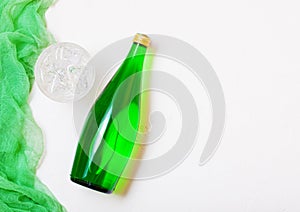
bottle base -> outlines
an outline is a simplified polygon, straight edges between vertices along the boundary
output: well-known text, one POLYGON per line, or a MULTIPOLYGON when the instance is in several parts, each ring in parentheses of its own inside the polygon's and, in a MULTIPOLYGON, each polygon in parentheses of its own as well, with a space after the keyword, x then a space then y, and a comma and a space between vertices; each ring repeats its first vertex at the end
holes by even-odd
POLYGON ((90 189, 98 191, 103 193, 110 194, 114 191, 112 190, 110 190, 94 184, 92 183, 86 182, 86 181, 71 177, 72 178, 70 178, 72 182, 73 180, 73 182, 85 187, 90 188, 90 189))

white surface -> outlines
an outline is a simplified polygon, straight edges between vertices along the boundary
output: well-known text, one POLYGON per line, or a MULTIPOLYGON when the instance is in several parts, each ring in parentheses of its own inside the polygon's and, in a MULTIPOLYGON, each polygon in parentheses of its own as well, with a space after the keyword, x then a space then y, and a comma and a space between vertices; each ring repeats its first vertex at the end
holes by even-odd
MULTIPOLYGON (((214 67, 223 85, 227 104, 227 126, 221 145, 213 159, 202 168, 197 165, 209 126, 202 126, 198 143, 194 150, 184 163, 174 171, 162 177, 146 181, 135 181, 131 184, 130 189, 126 196, 106 195, 78 186, 68 180, 77 141, 77 136, 72 117, 72 105, 55 103, 48 99, 35 87, 32 96, 31 105, 35 118, 45 133, 46 154, 38 174, 69 212, 96 211, 118 211, 141 212, 163 211, 216 212, 226 211, 237 212, 300 212, 298 200, 300 193, 300 143, 299 123, 300 93, 300 24, 299 1, 259 0, 231 0, 193 1, 155 0, 149 1, 127 0, 123 1, 71 0, 61 0, 47 13, 48 27, 59 41, 76 42, 94 54, 110 43, 138 32, 164 34, 180 38, 192 44, 202 52, 214 67)), ((201 115, 202 125, 208 124, 210 119, 205 113, 201 115)), ((207 104, 205 98, 199 98, 199 104, 207 104)))

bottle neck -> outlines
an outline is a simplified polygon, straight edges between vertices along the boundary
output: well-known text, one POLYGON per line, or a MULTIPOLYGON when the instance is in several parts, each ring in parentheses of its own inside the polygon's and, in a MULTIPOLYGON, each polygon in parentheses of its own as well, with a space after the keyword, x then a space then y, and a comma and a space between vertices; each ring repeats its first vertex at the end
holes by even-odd
POLYGON ((113 79, 121 77, 122 78, 127 77, 132 74, 139 72, 143 70, 143 66, 146 53, 147 49, 146 47, 138 43, 133 43, 130 49, 126 58, 121 65, 113 79))
POLYGON ((130 50, 127 56, 128 60, 130 58, 132 58, 136 56, 140 56, 144 57, 146 53, 147 49, 148 48, 143 45, 138 43, 136 43, 134 42, 132 45, 130 50))

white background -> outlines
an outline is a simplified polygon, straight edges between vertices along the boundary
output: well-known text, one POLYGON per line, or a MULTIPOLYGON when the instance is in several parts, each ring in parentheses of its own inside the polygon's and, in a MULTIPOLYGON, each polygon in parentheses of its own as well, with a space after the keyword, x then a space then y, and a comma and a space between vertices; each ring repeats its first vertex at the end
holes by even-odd
POLYGON ((153 34, 163 34, 176 37, 188 42, 201 51, 213 66, 223 86, 227 107, 227 119, 226 128, 221 145, 213 159, 201 168, 198 164, 209 127, 209 119, 207 113, 207 99, 198 97, 198 103, 203 106, 199 141, 190 155, 177 169, 165 176, 145 181, 133 181, 126 195, 107 195, 87 189, 70 182, 69 177, 78 137, 73 121, 72 104, 62 104, 53 102, 43 95, 35 85, 31 98, 31 104, 34 116, 44 133, 46 151, 43 162, 37 174, 69 212, 102 211, 150 212, 154 211, 221 212, 225 211, 236 212, 300 212, 300 146, 299 141, 300 109, 300 2, 295 0, 229 0, 193 1, 157 0, 147 1, 135 0, 111 1, 87 0, 60 0, 46 13, 49 29, 58 41, 67 41, 76 43, 87 49, 92 55, 111 43, 139 32, 153 34))

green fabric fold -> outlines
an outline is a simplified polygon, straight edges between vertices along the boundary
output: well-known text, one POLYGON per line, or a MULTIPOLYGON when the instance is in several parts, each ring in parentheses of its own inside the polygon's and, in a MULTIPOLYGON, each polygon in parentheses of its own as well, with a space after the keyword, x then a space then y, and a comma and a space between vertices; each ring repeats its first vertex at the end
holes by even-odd
POLYGON ((45 20, 44 16, 47 9, 53 2, 53 0, 0 0, 0 212, 18 211, 55 212, 65 211, 64 207, 59 203, 47 188, 39 180, 36 176, 36 170, 43 151, 43 139, 41 130, 34 121, 28 102, 29 95, 34 79, 34 65, 39 55, 43 49, 49 45, 52 39, 46 28, 45 20))

